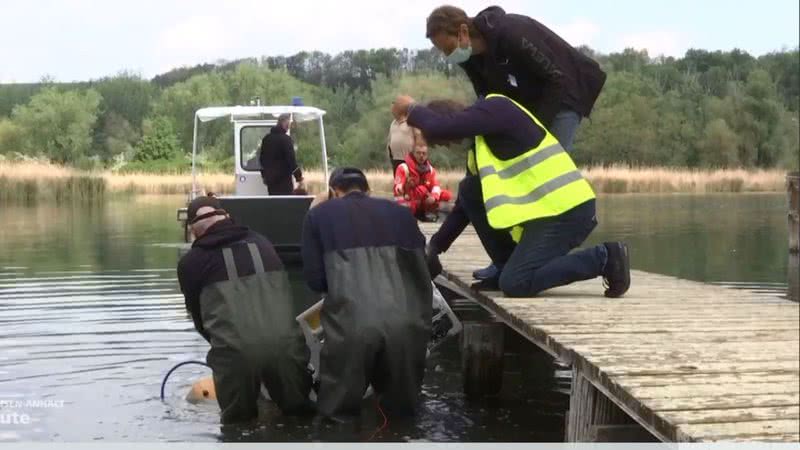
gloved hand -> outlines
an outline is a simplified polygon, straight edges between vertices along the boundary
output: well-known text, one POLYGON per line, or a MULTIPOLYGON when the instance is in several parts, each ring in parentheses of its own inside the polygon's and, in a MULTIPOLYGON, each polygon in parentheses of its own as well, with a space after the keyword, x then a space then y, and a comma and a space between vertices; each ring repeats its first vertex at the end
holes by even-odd
POLYGON ((433 248, 429 243, 425 250, 426 263, 432 279, 441 274, 443 268, 439 259, 438 253, 439 255, 438 249, 433 248))

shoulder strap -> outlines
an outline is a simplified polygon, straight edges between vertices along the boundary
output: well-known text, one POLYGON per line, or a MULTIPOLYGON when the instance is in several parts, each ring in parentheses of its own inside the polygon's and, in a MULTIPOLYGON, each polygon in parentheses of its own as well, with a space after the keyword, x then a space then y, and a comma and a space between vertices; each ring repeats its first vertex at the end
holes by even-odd
POLYGON ((223 256, 229 280, 238 280, 238 275, 233 255, 232 249, 228 247, 222 249, 223 256))
MULTIPOLYGON (((236 266, 232 247, 224 247, 222 250, 224 260, 229 280, 235 280, 239 278, 238 272, 236 266)), ((265 270, 263 260, 256 244, 254 243, 246 243, 248 249, 253 262, 254 272, 257 274, 265 273, 265 270)), ((239 244, 244 243, 241 240, 239 244)))
POLYGON ((260 274, 265 272, 262 258, 256 244, 251 242, 247 244, 253 263, 254 270, 256 274, 260 274))

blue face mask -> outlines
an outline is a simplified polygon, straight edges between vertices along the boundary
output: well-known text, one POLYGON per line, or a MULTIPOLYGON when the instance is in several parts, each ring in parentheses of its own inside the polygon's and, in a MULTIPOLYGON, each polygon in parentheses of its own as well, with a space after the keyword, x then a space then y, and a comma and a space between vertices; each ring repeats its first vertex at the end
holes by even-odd
POLYGON ((472 49, 471 45, 465 48, 458 47, 452 51, 449 55, 446 56, 446 62, 453 64, 460 64, 466 62, 472 55, 472 49))

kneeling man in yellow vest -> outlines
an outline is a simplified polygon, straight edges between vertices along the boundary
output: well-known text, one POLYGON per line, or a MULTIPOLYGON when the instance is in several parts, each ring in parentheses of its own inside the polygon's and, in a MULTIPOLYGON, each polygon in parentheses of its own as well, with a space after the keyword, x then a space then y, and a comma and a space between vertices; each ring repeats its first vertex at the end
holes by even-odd
POLYGON ((507 253, 507 261, 493 261, 503 267, 498 276, 483 283, 482 289, 501 289, 507 297, 531 297, 547 289, 602 276, 606 285, 605 296, 618 298, 628 290, 630 283, 628 246, 621 242, 611 242, 570 252, 583 243, 597 224, 594 192, 558 141, 529 110, 507 97, 493 93, 465 108, 450 102, 453 110, 432 109, 416 103, 408 96, 398 96, 392 107, 394 112, 407 115, 409 125, 421 129, 429 143, 441 143, 473 138, 475 142, 475 160, 480 181, 482 204, 468 205, 473 211, 482 207, 489 226, 475 228, 484 244, 495 237, 498 230, 507 230, 513 237, 513 247, 507 253))

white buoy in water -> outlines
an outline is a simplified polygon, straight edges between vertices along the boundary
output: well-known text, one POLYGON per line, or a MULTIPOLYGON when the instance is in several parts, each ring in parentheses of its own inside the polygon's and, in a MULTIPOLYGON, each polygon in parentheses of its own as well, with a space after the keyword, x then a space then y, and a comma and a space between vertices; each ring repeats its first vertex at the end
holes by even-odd
POLYGON ((201 378, 194 383, 187 394, 186 400, 192 403, 199 403, 205 401, 216 401, 216 391, 212 376, 207 376, 202 378, 201 378))

